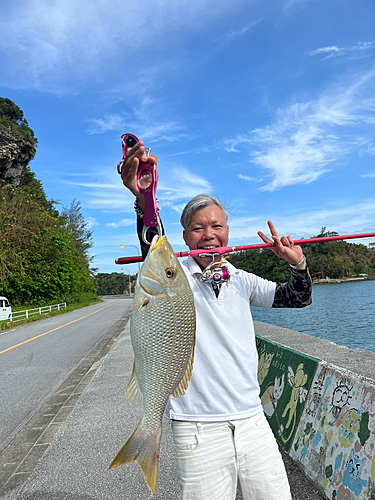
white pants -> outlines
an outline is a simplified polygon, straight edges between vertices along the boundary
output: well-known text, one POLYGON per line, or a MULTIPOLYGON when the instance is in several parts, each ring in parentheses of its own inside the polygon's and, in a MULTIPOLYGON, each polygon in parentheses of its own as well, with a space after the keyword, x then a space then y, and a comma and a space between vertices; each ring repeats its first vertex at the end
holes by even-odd
POLYGON ((237 478, 239 478, 244 500, 291 500, 290 490, 283 462, 275 439, 264 414, 260 413, 256 416, 240 420, 217 422, 206 422, 172 421, 173 438, 177 459, 177 466, 180 479, 181 493, 180 500, 235 500, 237 487, 237 478))

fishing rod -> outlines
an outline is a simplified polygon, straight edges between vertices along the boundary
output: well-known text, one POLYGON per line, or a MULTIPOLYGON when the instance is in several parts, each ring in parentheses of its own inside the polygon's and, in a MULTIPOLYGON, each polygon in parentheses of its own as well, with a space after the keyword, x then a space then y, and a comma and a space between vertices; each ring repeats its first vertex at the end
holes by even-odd
MULTIPOLYGON (((259 244, 223 247, 208 249, 200 249, 178 252, 174 253, 178 257, 186 257, 190 256, 194 257, 205 254, 213 253, 221 255, 236 252, 255 249, 268 248, 274 247, 275 243, 263 243, 259 244)), ((313 238, 308 239, 294 240, 294 245, 302 245, 314 243, 320 243, 332 241, 363 238, 370 237, 375 237, 375 233, 366 233, 364 234, 341 235, 327 237, 313 238)), ((119 265, 141 262, 143 261, 143 256, 134 256, 132 257, 121 257, 116 259, 115 263, 119 265)))

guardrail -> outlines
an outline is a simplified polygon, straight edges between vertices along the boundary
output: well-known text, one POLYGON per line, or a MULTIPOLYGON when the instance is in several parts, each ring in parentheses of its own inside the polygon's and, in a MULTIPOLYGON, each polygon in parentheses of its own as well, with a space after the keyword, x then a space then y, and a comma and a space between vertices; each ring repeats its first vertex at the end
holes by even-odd
POLYGON ((11 316, 10 321, 15 322, 20 321, 24 319, 28 319, 31 316, 37 314, 44 314, 50 312, 54 310, 59 310, 62 308, 66 308, 66 302, 58 304, 57 304, 30 309, 21 311, 17 311, 13 312, 11 316))

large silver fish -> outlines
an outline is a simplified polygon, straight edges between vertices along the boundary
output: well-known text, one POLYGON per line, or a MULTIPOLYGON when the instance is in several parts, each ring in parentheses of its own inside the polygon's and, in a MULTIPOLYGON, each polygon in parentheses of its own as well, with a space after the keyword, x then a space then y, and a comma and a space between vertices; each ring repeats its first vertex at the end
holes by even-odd
POLYGON ((164 410, 170 396, 179 397, 184 394, 191 376, 195 342, 195 312, 193 296, 188 281, 182 268, 165 236, 155 236, 149 251, 138 276, 134 297, 130 329, 131 340, 134 353, 134 367, 126 392, 129 403, 142 409, 142 418, 135 431, 114 459, 109 468, 117 467, 136 460, 144 475, 147 484, 153 495, 156 487, 158 468, 159 451, 164 410))

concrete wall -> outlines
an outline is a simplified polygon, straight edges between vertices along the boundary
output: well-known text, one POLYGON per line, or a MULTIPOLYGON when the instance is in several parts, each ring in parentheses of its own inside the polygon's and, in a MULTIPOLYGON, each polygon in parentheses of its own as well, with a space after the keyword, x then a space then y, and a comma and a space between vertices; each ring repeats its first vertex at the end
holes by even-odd
POLYGON ((375 353, 339 346, 327 341, 294 331, 256 322, 257 343, 259 358, 258 378, 260 383, 263 407, 278 442, 310 479, 319 490, 332 500, 375 500, 375 353))

